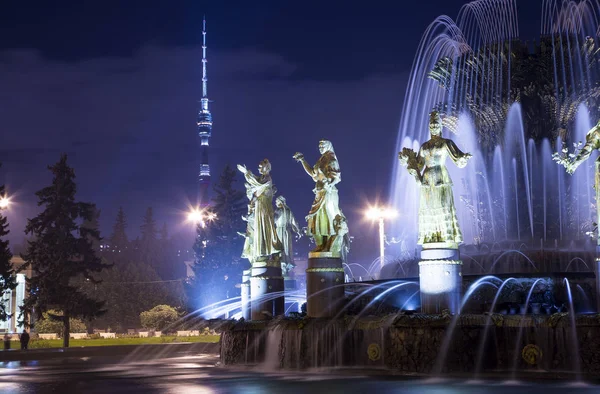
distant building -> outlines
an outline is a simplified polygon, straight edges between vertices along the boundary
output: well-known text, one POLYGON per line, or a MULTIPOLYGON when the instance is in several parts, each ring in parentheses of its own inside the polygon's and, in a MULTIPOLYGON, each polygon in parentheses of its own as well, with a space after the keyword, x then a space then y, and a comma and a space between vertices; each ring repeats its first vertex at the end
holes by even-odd
MULTIPOLYGON (((1 301, 6 309, 7 313, 11 314, 11 317, 5 321, 0 321, 0 332, 5 333, 7 332, 12 333, 22 332, 24 327, 18 321, 20 312, 20 308, 23 304, 26 291, 26 278, 31 278, 31 267, 26 270, 16 274, 17 287, 13 290, 6 293, 1 301)), ((24 263, 23 259, 15 255, 11 260, 13 269, 17 269, 24 263)))

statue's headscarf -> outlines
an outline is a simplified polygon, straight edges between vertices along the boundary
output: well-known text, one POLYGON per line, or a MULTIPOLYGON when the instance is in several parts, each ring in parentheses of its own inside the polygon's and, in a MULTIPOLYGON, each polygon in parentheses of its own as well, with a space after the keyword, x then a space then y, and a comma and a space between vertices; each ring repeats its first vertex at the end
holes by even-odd
POLYGON ((264 160, 259 163, 259 167, 260 166, 268 173, 270 173, 271 169, 271 164, 268 159, 265 158, 264 160))
POLYGON ((441 134, 441 129, 443 126, 442 119, 440 115, 436 110, 432 110, 430 113, 429 122, 430 124, 434 122, 439 125, 439 127, 440 129, 438 134, 442 135, 441 134))
POLYGON ((284 196, 279 196, 276 198, 276 202, 280 202, 283 205, 287 205, 286 202, 286 200, 284 196))
POLYGON ((319 145, 323 145, 325 149, 325 151, 329 151, 335 154, 333 147, 331 142, 327 140, 321 140, 320 142, 319 140, 319 145))

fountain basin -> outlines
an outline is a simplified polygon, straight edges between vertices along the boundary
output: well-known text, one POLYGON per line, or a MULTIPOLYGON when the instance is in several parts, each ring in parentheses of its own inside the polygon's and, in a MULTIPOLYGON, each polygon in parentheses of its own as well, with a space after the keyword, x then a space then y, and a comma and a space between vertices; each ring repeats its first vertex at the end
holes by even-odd
MULTIPOLYGON (((379 368, 393 372, 430 374, 435 363, 452 317, 448 315, 435 315, 414 314, 356 318, 350 315, 338 320, 309 318, 301 319, 282 318, 269 322, 239 322, 230 326, 222 334, 221 345, 221 361, 226 365, 262 363, 269 359, 272 368, 301 369, 328 367, 356 367, 379 368)), ((558 313, 553 315, 515 316, 494 314, 490 320, 486 315, 463 314, 458 318, 442 371, 446 373, 470 373, 475 370, 477 352, 487 322, 489 326, 481 370, 487 372, 508 371, 518 357, 517 372, 571 372, 575 353, 572 349, 570 320, 568 314, 558 313), (515 345, 521 325, 524 331, 519 346, 515 345), (519 348, 519 354, 515 354, 515 348, 519 348)), ((588 314, 575 317, 580 361, 583 374, 589 376, 600 376, 600 314, 588 314)))

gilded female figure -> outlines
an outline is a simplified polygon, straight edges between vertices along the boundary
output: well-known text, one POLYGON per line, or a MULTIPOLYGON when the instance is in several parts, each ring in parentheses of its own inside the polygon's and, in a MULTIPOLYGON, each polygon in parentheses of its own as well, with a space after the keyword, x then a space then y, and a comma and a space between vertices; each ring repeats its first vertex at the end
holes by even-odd
POLYGON ((287 206, 285 197, 280 196, 276 198, 275 222, 277 234, 283 248, 281 258, 282 271, 284 276, 295 266, 293 255, 293 247, 294 233, 299 236, 301 234, 300 229, 290 208, 287 206))
MULTIPOLYGON (((556 152, 553 156, 553 159, 559 163, 565 166, 567 173, 572 175, 577 168, 592 155, 594 151, 600 150, 600 120, 596 125, 590 129, 586 135, 586 143, 577 153, 569 154, 567 148, 563 148, 562 155, 556 152)), ((595 183, 596 201, 600 201, 600 157, 596 159, 595 166, 595 183)), ((596 212, 596 219, 597 223, 600 223, 600 204, 597 203, 596 212)), ((597 245, 600 246, 600 235, 597 238, 597 245)))
POLYGON ((296 161, 300 162, 307 173, 315 183, 315 187, 313 190, 315 198, 310 211, 306 218, 308 224, 307 229, 307 234, 312 235, 316 243, 316 247, 312 252, 324 252, 328 251, 328 238, 337 233, 334 224, 335 217, 340 214, 338 191, 336 186, 341 180, 341 173, 338 161, 331 142, 324 140, 319 142, 319 151, 321 156, 312 168, 306 161, 303 154, 297 153, 293 156, 296 161))
POLYGON ((472 155, 459 150, 454 141, 441 137, 442 127, 441 119, 437 111, 432 111, 430 115, 429 127, 431 138, 423 144, 417 154, 410 149, 405 148, 399 154, 400 161, 416 179, 420 186, 420 200, 418 220, 419 228, 418 244, 439 243, 446 243, 448 248, 456 248, 462 241, 462 234, 458 224, 452 189, 452 182, 445 164, 448 157, 460 168, 464 168, 472 155))
MULTIPOLYGON (((272 204, 273 194, 273 184, 270 176, 271 164, 266 158, 258 166, 259 176, 255 175, 243 165, 237 165, 238 170, 244 174, 246 181, 247 195, 252 196, 251 201, 251 210, 254 214, 249 216, 253 222, 251 227, 253 239, 251 243, 252 255, 255 261, 266 261, 271 260, 271 256, 280 253, 282 249, 281 244, 277 236, 274 220, 274 212, 272 204)), ((244 255, 248 254, 245 250, 244 255)))
MULTIPOLYGON (((245 238, 245 240, 241 257, 249 260, 250 264, 253 264, 254 260, 253 252, 254 227, 254 205, 255 201, 252 199, 252 195, 248 195, 250 200, 247 206, 247 216, 242 216, 242 220, 246 222, 246 233, 237 233, 245 238)), ((246 183, 247 190, 251 188, 246 183)))

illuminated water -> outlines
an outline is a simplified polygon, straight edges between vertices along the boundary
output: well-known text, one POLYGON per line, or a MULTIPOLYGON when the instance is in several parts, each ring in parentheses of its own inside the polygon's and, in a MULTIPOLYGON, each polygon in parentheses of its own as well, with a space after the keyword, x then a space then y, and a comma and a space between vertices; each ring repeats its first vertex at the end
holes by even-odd
MULTIPOLYGON (((521 97, 528 97, 523 84, 514 74, 520 60, 511 54, 522 50, 516 0, 477 0, 461 7, 455 20, 445 15, 437 18, 425 30, 416 53, 405 97, 397 140, 397 152, 404 147, 416 148, 428 138, 428 114, 434 106, 444 114, 457 116, 457 135, 444 130, 444 136, 453 139, 462 150, 472 153, 473 158, 465 169, 459 169, 451 163, 447 163, 453 181, 458 217, 466 244, 492 243, 505 240, 582 240, 592 228, 595 195, 593 189, 593 158, 582 164, 572 177, 552 161, 551 154, 561 149, 563 141, 567 142, 569 150, 573 152, 573 143, 584 141, 585 135, 600 115, 595 107, 586 107, 587 98, 594 94, 600 75, 600 63, 583 48, 598 40, 600 8, 599 2, 546 0, 540 2, 543 22, 540 34, 545 40, 544 54, 537 54, 539 58, 552 59, 548 68, 532 68, 529 77, 536 81, 530 85, 542 89, 542 104, 517 98, 515 89, 520 89, 521 97)), ((393 205, 403 214, 395 222, 390 235, 401 240, 408 250, 415 250, 417 222, 418 187, 405 168, 400 167, 396 159, 391 185, 393 205)), ((394 250, 399 257, 404 251, 394 250)))

